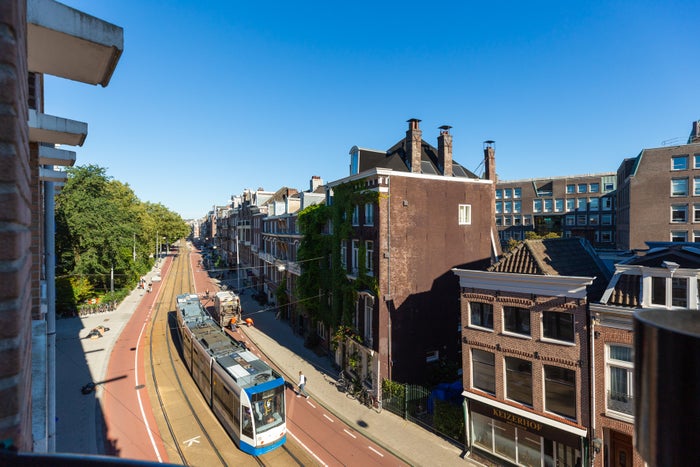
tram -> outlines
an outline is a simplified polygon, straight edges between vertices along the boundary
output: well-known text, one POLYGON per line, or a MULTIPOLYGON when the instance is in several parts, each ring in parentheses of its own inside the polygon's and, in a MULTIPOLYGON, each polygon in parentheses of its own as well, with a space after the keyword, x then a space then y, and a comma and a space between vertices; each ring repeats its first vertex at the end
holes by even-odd
POLYGON ((281 375, 247 349, 245 345, 226 333, 204 309, 197 294, 184 294, 177 297, 177 324, 182 343, 182 348, 185 365, 213 412, 230 436, 242 451, 254 455, 264 454, 286 443, 285 382, 281 375))

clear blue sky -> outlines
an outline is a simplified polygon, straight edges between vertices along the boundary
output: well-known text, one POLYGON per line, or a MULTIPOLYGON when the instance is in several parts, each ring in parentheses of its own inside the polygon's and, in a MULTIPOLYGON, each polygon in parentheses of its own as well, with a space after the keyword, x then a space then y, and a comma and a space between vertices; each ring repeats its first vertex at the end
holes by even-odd
POLYGON ((186 218, 202 217, 214 205, 223 205, 245 188, 275 190, 285 186, 306 190, 313 174, 331 182, 348 175, 349 150, 353 145, 385 151, 404 136, 409 117, 422 119, 423 139, 435 146, 440 124, 452 125, 454 159, 472 171, 481 165, 483 140, 495 140, 497 172, 501 180, 615 171, 623 158, 636 156, 642 148, 663 146, 663 142, 686 143, 692 121, 700 119, 700 42, 697 35, 700 1, 515 2, 291 1, 62 0, 66 4, 124 28, 125 50, 107 89, 49 77, 46 81, 45 113, 87 122, 89 131, 85 145, 76 149, 79 165, 96 164, 107 168, 108 175, 130 185, 141 200, 161 203, 186 218))

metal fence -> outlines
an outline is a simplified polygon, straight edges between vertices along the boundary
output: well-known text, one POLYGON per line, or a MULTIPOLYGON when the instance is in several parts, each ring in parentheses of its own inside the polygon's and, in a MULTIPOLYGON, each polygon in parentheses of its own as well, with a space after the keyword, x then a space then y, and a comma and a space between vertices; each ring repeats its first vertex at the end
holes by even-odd
POLYGON ((464 442, 464 420, 462 404, 436 399, 429 388, 423 386, 406 384, 400 385, 393 383, 391 389, 383 388, 382 395, 382 404, 383 408, 407 420, 417 424, 461 446, 464 442))

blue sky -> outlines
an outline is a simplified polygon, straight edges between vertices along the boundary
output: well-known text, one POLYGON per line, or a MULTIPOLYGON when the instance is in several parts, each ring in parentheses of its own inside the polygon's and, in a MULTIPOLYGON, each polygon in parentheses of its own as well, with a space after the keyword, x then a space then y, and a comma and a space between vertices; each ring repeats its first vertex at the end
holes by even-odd
POLYGON ((615 171, 622 159, 635 156, 644 148, 686 143, 692 121, 700 119, 700 67, 697 29, 700 1, 515 2, 415 1, 277 2, 142 0, 61 0, 66 4, 124 28, 125 50, 107 89, 47 76, 45 87, 45 113, 89 123, 86 144, 76 149, 79 165, 96 164, 107 168, 107 174, 131 186, 141 200, 161 203, 186 218, 201 217, 215 205, 223 205, 245 188, 273 190, 286 186, 306 190, 313 174, 329 181, 348 176, 349 150, 352 146, 386 150, 404 136, 408 118, 420 118, 424 140, 436 146, 439 125, 452 125, 454 159, 474 172, 481 165, 483 140, 495 140, 497 172, 502 180, 615 171))

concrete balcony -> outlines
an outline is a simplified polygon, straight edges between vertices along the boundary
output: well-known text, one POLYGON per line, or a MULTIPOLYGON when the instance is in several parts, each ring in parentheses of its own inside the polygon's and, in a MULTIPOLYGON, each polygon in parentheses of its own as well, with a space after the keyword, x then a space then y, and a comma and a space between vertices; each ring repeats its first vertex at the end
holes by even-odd
POLYGON ((81 146, 85 141, 87 134, 87 123, 72 120, 40 113, 33 109, 29 109, 29 138, 31 142, 40 142, 54 144, 64 144, 74 146, 81 146))
POLYGON ((89 84, 98 84, 107 87, 123 51, 123 28, 114 25, 52 0, 27 0, 27 47, 29 71, 47 74, 89 84))
POLYGON ((75 152, 42 145, 43 146, 39 146, 39 165, 48 165, 68 167, 74 165, 76 161, 76 154, 75 152))
POLYGON ((40 179, 42 182, 46 182, 65 183, 67 180, 67 172, 54 170, 55 169, 49 169, 44 167, 40 167, 40 179))

